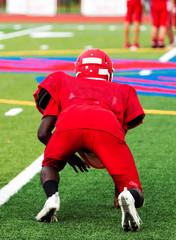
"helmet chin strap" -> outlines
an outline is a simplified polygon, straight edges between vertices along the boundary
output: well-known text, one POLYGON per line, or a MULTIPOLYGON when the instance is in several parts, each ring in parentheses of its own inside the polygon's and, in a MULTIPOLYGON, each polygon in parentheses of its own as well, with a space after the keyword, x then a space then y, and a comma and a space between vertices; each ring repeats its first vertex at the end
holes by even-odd
POLYGON ((106 81, 110 81, 102 78, 87 77, 85 78, 88 79, 100 80, 103 81, 101 80, 106 81))
MULTIPOLYGON (((101 81, 103 80, 104 81, 110 81, 109 78, 110 77, 109 75, 107 80, 103 78, 89 77, 84 77, 87 79, 102 80, 101 81)), ((81 72, 77 72, 76 75, 77 78, 81 72)))
POLYGON ((81 72, 77 72, 76 75, 77 78, 78 76, 81 72))

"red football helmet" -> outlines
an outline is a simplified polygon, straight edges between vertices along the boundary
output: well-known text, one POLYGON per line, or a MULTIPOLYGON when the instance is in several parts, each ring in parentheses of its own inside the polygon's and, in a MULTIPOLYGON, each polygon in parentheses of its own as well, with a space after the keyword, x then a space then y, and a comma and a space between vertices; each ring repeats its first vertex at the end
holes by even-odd
POLYGON ((97 49, 90 49, 81 53, 76 62, 75 67, 76 76, 79 77, 87 78, 91 79, 102 80, 111 81, 113 76, 113 68, 112 63, 110 58, 104 51, 97 49))

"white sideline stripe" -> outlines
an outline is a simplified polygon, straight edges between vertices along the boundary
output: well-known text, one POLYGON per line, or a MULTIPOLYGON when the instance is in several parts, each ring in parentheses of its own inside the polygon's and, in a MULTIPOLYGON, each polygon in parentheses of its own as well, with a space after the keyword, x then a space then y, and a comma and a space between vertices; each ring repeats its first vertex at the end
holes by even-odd
POLYGON ((19 31, 11 33, 0 35, 0 40, 8 39, 21 36, 27 35, 33 33, 33 31, 37 31, 50 30, 52 29, 52 26, 50 25, 44 25, 44 26, 33 28, 19 31))
POLYGON ((159 61, 162 62, 167 62, 172 58, 176 56, 176 48, 175 48, 171 50, 159 58, 159 61))
POLYGON ((27 183, 41 170, 41 165, 43 158, 43 154, 39 157, 30 165, 19 174, 5 186, 1 189, 0 190, 0 206, 6 202, 7 202, 10 197, 16 193, 27 183))

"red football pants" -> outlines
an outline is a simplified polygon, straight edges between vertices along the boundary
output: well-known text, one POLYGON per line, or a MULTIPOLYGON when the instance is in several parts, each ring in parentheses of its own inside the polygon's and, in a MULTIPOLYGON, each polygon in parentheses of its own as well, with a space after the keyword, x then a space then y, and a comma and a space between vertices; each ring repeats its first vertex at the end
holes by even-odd
POLYGON ((113 179, 117 188, 119 192, 123 191, 124 187, 130 188, 131 187, 136 187, 142 190, 140 183, 138 174, 133 157, 126 143, 108 133, 102 131, 87 129, 78 129, 74 130, 64 131, 60 132, 56 130, 53 134, 46 147, 43 161, 42 166, 49 165, 56 167, 58 171, 62 169, 65 165, 70 156, 82 149, 85 149, 96 154, 107 170, 113 179))

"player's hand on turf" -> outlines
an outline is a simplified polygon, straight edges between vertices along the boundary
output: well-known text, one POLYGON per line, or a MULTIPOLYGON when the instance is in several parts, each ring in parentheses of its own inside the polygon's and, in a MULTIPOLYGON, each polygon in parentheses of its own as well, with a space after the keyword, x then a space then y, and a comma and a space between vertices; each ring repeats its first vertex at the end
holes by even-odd
POLYGON ((74 154, 68 162, 72 168, 73 168, 76 173, 78 173, 77 167, 81 172, 88 172, 88 168, 90 168, 90 166, 79 157, 75 154, 74 154))

